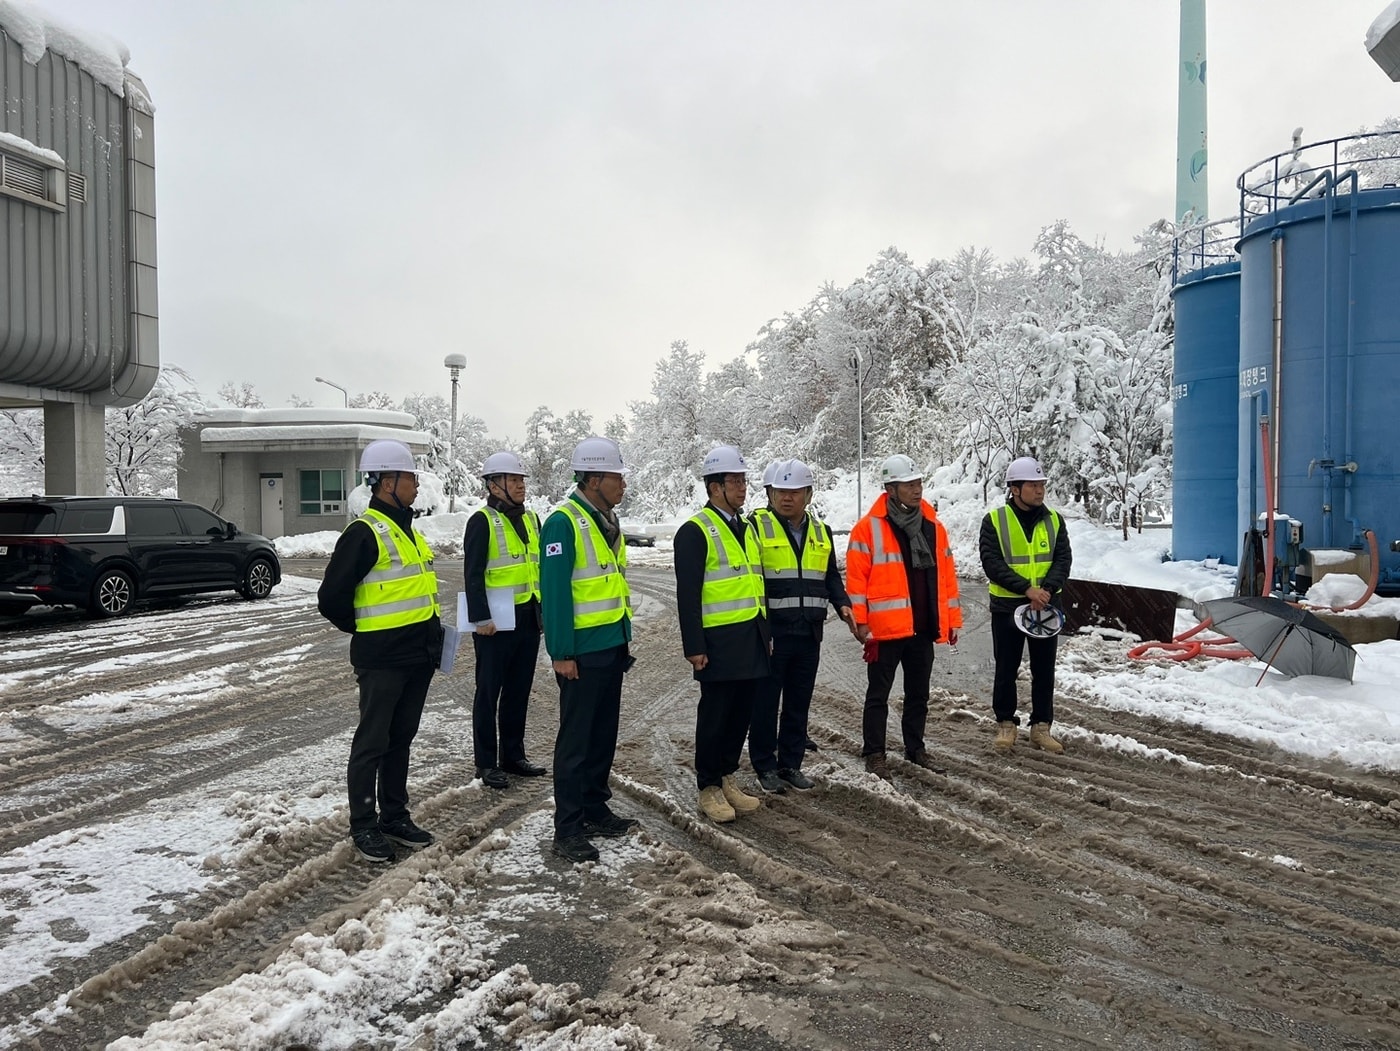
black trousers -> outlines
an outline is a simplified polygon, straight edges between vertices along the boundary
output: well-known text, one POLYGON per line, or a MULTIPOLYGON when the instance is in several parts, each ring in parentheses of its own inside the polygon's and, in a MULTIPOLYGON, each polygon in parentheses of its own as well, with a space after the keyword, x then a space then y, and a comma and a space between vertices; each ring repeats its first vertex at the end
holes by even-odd
POLYGON ((701 681, 696 726, 695 765, 698 787, 720 786, 723 778, 737 771, 745 739, 748 734, 758 693, 766 682, 766 677, 721 681, 701 681))
POLYGON ((991 613, 991 630, 995 668, 992 701, 995 717, 999 721, 1021 722, 1016 714, 1018 705, 1017 677, 1024 650, 1028 645, 1031 680, 1031 723, 1052 723, 1055 666, 1058 636, 1042 639, 1031 639, 1016 627, 1013 613, 991 613))
POLYGON ((930 679, 934 657, 934 642, 926 636, 916 636, 878 642, 878 660, 867 665, 868 688, 865 697, 863 719, 863 756, 885 752, 889 699, 896 671, 902 667, 904 694, 901 728, 905 755, 911 758, 923 750, 930 689, 930 679))
POLYGON ((756 698, 748 736, 749 757, 755 771, 762 772, 780 769, 800 769, 805 753, 810 707, 820 660, 820 641, 813 636, 775 635, 770 660, 770 676, 762 682, 756 698))
POLYGON ((554 751, 555 836, 558 840, 582 833, 584 820, 604 820, 613 813, 607 805, 611 795, 609 777, 615 754, 620 716, 621 693, 628 652, 625 644, 602 651, 580 655, 577 659, 579 678, 569 680, 555 673, 560 689, 560 724, 554 751))
POLYGON ((418 729, 430 682, 436 669, 431 663, 390 669, 355 669, 360 692, 360 720, 353 738, 347 769, 350 824, 352 833, 373 828, 380 822, 388 823, 409 817, 407 783, 410 747, 418 729))
POLYGON ((524 737, 527 710, 540 644, 540 635, 535 629, 499 631, 489 636, 472 634, 475 657, 475 692, 473 702, 473 734, 475 765, 479 768, 491 768, 525 760, 524 737))

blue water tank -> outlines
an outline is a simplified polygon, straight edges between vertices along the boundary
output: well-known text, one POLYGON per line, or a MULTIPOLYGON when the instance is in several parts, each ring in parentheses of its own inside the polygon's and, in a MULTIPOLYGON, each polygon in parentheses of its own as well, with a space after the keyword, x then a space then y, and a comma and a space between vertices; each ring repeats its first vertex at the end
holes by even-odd
POLYGON ((1240 262, 1206 266, 1182 277, 1173 291, 1175 307, 1175 344, 1172 387, 1173 423, 1173 498, 1172 555, 1177 560, 1202 560, 1213 556, 1233 564, 1239 557, 1240 535, 1236 527, 1237 487, 1238 376, 1240 343, 1240 262))
POLYGON ((1277 511, 1303 524, 1306 548, 1361 547, 1363 529, 1374 529, 1380 544, 1382 589, 1400 588, 1400 554, 1389 551, 1389 542, 1400 537, 1400 476, 1397 472, 1396 422, 1400 412, 1400 313, 1395 306, 1400 280, 1400 190, 1392 188, 1346 192, 1344 180, 1336 194, 1282 207, 1249 223, 1242 238, 1237 530, 1244 531, 1266 508, 1259 416, 1268 413, 1277 436, 1277 511), (1279 281, 1279 369, 1274 376, 1275 288, 1279 281))

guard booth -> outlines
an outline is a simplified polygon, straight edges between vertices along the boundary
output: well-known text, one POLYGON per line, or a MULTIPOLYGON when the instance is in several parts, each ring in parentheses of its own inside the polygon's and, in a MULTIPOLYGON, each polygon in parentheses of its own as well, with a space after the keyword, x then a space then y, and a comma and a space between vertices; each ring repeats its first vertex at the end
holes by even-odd
POLYGON ((136 404, 150 392, 159 375, 156 276, 154 109, 143 82, 126 67, 127 50, 106 35, 53 26, 39 8, 0 4, 0 297, 0 408, 43 411, 45 489, 58 495, 105 493, 104 408, 136 404))

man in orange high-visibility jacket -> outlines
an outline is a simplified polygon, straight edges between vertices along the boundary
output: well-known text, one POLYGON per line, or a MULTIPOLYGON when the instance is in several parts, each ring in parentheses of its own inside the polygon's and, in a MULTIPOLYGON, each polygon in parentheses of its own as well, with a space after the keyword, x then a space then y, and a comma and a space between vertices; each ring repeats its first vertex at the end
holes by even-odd
POLYGON ((905 756, 916 764, 941 773, 925 748, 924 736, 935 642, 956 643, 962 622, 956 573, 947 535, 932 506, 922 498, 922 474, 907 455, 893 455, 884 461, 881 472, 886 491, 852 530, 847 551, 847 583, 858 638, 866 642, 868 685, 864 704, 862 753, 867 770, 887 779, 889 774, 885 753, 888 701, 897 667, 903 670, 904 702, 901 726, 905 756))

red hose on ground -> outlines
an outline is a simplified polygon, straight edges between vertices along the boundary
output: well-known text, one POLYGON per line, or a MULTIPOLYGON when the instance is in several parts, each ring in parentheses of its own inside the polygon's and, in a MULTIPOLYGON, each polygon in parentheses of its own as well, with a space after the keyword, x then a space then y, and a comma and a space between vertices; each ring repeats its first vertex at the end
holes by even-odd
POLYGON ((1230 648, 1219 645, 1236 642, 1233 638, 1225 637, 1205 643, 1190 640, 1196 634, 1210 626, 1211 620, 1207 618, 1193 627, 1176 635, 1171 642, 1154 641, 1143 643, 1130 649, 1127 654, 1129 659, 1148 659, 1152 651, 1162 651, 1162 656, 1175 661, 1185 661, 1200 656, 1205 656, 1228 660, 1251 659, 1255 656, 1247 650, 1230 648))

